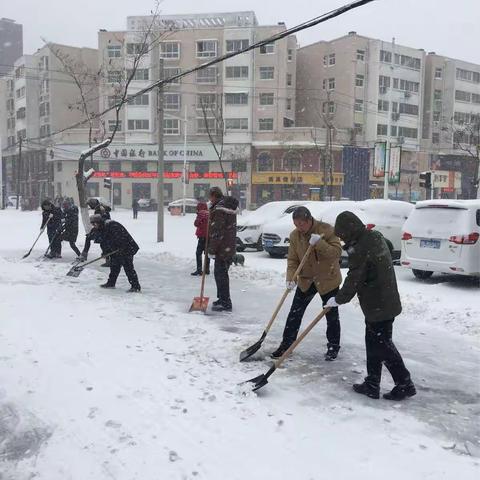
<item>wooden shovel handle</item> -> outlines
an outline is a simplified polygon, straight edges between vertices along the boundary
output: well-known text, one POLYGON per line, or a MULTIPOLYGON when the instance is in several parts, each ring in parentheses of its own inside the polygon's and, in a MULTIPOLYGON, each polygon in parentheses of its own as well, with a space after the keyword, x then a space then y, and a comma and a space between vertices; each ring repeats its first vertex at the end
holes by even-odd
MULTIPOLYGON (((286 288, 276 308, 273 313, 271 318, 265 329, 265 332, 268 333, 285 301, 290 291, 290 290, 286 288)), ((313 245, 309 245, 298 267, 295 272, 292 281, 296 281, 308 258, 310 254, 313 249, 313 245)))

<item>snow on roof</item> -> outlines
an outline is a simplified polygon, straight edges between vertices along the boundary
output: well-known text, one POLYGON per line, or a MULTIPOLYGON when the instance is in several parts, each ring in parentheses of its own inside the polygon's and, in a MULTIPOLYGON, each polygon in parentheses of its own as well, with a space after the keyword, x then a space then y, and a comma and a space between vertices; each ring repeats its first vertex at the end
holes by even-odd
POLYGON ((436 207, 443 206, 461 208, 480 208, 480 199, 465 200, 443 199, 437 200, 429 200, 421 201, 416 203, 415 208, 425 208, 431 206, 438 206, 436 207))

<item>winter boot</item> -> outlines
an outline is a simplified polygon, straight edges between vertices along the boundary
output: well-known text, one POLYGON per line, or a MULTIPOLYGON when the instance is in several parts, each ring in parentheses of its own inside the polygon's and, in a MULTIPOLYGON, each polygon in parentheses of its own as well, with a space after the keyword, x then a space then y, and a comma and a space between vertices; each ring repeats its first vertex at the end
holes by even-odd
POLYGON ((215 305, 212 306, 212 311, 219 312, 231 312, 232 310, 232 306, 231 302, 220 302, 215 305))
POLYGON ((128 291, 127 289, 127 293, 137 293, 141 292, 141 287, 139 286, 132 287, 134 286, 132 286, 128 291))
POLYGON ((213 307, 214 306, 217 306, 221 304, 221 302, 218 298, 216 301, 212 302, 213 307))
POLYGON ((327 361, 332 361, 336 359, 338 355, 338 353, 340 349, 340 345, 330 344, 328 344, 327 352, 326 353, 324 357, 326 362, 327 361))
POLYGON ((197 270, 193 272, 192 271, 191 276, 198 276, 202 275, 202 271, 199 271, 197 270))
POLYGON ((55 258, 54 254, 50 253, 47 254, 43 256, 48 259, 51 259, 55 258))
POLYGON ((416 389, 412 381, 410 380, 405 383, 396 385, 390 392, 383 395, 383 398, 387 400, 400 401, 412 396, 416 395, 416 389))
POLYGON ((101 288, 110 289, 114 289, 115 287, 115 285, 113 284, 111 284, 107 282, 108 283, 102 284, 100 286, 101 288))
POLYGON ((279 358, 287 351, 291 344, 284 341, 282 341, 279 347, 275 351, 270 354, 271 358, 275 359, 279 358))
POLYGON ((364 382, 360 384, 354 384, 353 386, 353 390, 357 393, 365 395, 373 399, 379 399, 380 395, 380 390, 379 386, 375 386, 369 383, 365 382, 364 382))

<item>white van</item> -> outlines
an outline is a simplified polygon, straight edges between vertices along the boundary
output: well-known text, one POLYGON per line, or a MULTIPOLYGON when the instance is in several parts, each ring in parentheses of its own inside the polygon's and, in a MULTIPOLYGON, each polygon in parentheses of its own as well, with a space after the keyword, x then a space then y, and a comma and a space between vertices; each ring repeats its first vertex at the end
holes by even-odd
POLYGON ((401 266, 412 269, 414 275, 418 278, 425 279, 430 277, 435 272, 480 277, 480 200, 435 200, 418 202, 403 227, 401 266))

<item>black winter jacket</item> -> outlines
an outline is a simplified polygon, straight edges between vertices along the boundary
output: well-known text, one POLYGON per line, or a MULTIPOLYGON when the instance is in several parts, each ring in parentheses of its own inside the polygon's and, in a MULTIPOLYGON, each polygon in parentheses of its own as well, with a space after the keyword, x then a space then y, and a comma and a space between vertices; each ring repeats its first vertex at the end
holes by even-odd
POLYGON ((79 228, 79 211, 77 205, 73 205, 63 210, 63 214, 65 222, 64 226, 64 230, 63 239, 70 242, 76 242, 78 236, 79 228))
POLYGON ((111 220, 107 220, 104 225, 100 230, 101 238, 101 246, 103 251, 107 253, 118 250, 120 251, 111 257, 113 258, 123 256, 133 256, 138 252, 139 246, 123 225, 118 222, 111 220))
POLYGON ((210 207, 209 224, 208 252, 220 259, 225 260, 231 260, 236 252, 236 220, 238 205, 238 200, 233 197, 226 196, 221 198, 218 202, 210 207))
POLYGON ((54 233, 60 230, 62 225, 62 218, 63 214, 60 208, 55 206, 51 206, 53 207, 49 210, 42 210, 42 219, 41 228, 44 227, 51 213, 53 216, 48 223, 47 228, 48 233, 54 233))
POLYGON ((337 218, 335 226, 335 233, 344 241, 349 260, 349 271, 342 287, 335 297, 338 304, 346 304, 357 294, 366 322, 373 323, 393 319, 401 313, 402 308, 390 251, 382 234, 373 230, 368 230, 357 216, 347 211, 340 214, 337 218))

